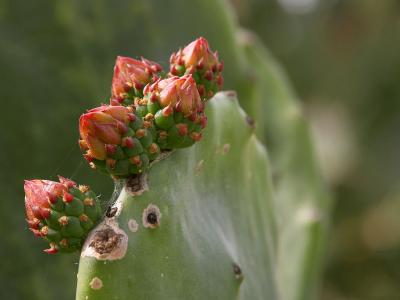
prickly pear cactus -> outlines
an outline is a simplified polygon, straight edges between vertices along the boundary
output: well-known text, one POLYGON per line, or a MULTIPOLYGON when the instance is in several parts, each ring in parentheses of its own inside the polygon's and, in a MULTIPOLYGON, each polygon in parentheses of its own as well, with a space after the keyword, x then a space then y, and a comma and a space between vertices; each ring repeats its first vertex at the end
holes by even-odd
POLYGON ((254 135, 254 128, 246 121, 246 115, 239 106, 234 92, 221 92, 211 99, 206 110, 209 121, 203 140, 190 148, 176 151, 153 166, 146 177, 122 181, 119 196, 113 207, 113 214, 106 218, 92 233, 82 251, 78 277, 77 299, 277 299, 275 280, 275 225, 269 166, 265 150, 254 135))

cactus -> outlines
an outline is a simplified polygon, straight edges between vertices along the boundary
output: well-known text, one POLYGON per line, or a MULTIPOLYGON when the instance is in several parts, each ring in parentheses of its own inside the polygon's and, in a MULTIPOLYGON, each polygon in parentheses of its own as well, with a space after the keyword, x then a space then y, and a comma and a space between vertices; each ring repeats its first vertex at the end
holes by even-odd
POLYGON ((206 109, 210 124, 205 130, 204 139, 191 148, 178 150, 153 166, 142 184, 134 184, 129 180, 123 181, 119 196, 114 205, 115 214, 104 220, 88 238, 81 255, 78 277, 77 299, 278 299, 274 271, 276 237, 273 199, 271 192, 270 169, 265 150, 254 135, 254 128, 247 122, 245 113, 241 110, 233 92, 221 92, 211 99, 206 109), (107 253, 102 252, 102 243, 106 244, 117 235, 121 241, 109 248, 107 253), (99 253, 93 245, 95 240, 103 242, 97 245, 99 253), (100 238, 107 232, 107 238, 100 238))

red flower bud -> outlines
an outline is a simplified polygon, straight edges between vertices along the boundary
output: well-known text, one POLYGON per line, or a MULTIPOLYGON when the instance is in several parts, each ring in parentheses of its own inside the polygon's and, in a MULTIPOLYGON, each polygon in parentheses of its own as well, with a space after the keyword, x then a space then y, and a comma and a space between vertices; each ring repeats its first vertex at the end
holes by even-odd
POLYGON ((114 71, 114 75, 112 81, 112 98, 118 99, 119 98, 124 98, 125 94, 132 88, 141 89, 148 83, 152 81, 154 73, 160 72, 162 69, 160 65, 156 63, 143 58, 142 57, 140 61, 132 58, 126 57, 118 56, 115 64, 114 71))
POLYGON ((106 105, 90 110, 81 116, 79 127, 81 138, 86 144, 89 150, 88 151, 91 157, 100 160, 105 160, 107 153, 110 149, 106 149, 106 144, 110 144, 117 145, 121 144, 122 136, 127 131, 127 126, 132 118, 131 112, 128 108, 121 106, 107 106, 106 105))

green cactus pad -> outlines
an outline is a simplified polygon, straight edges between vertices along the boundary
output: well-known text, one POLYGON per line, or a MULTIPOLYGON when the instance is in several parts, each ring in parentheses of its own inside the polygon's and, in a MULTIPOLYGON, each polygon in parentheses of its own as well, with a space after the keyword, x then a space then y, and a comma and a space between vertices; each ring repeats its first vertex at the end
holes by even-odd
MULTIPOLYGON (((106 219, 96 230, 114 222, 118 222, 118 230, 124 231, 128 239, 126 252, 122 249, 124 244, 121 232, 107 232, 89 237, 83 250, 79 267, 77 299, 233 299, 277 299, 274 270, 275 248, 275 225, 269 164, 264 147, 259 143, 232 93, 218 93, 210 102, 206 110, 210 120, 209 125, 205 130, 204 140, 185 150, 178 150, 154 165, 148 172, 148 189, 138 196, 131 196, 126 188, 122 189, 115 206, 120 210, 112 220, 106 219), (121 242, 115 246, 123 252, 111 258, 103 253, 101 259, 95 258, 90 254, 96 241, 105 236, 109 237, 104 244, 108 244, 115 238, 121 242)), ((99 251, 103 252, 104 248, 99 246, 99 251)))

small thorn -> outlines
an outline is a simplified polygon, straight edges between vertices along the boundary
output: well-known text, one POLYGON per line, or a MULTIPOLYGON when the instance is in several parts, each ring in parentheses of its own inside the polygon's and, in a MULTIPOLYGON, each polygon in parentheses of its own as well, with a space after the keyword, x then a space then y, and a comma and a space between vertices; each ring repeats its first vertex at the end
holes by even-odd
POLYGON ((158 147, 156 143, 152 143, 149 148, 149 153, 154 154, 158 152, 158 147))
POLYGON ((79 217, 80 221, 85 222, 86 222, 90 219, 89 218, 87 215, 83 214, 82 213, 79 217))
POLYGON ((146 135, 146 131, 143 129, 138 129, 136 132, 136 137, 141 138, 145 136, 146 135))
POLYGON ((95 204, 94 199, 88 197, 86 198, 85 198, 83 202, 85 206, 93 206, 95 204))
POLYGON ((68 240, 64 238, 65 239, 62 239, 59 243, 62 247, 67 248, 68 246, 68 240))
POLYGON ((60 225, 64 226, 68 225, 69 220, 67 216, 63 216, 59 218, 58 221, 60 225))
POLYGON ((159 138, 162 139, 166 139, 168 137, 168 133, 165 131, 160 131, 159 134, 159 138))
POLYGON ((129 160, 131 163, 137 166, 141 166, 142 162, 141 161, 140 156, 137 155, 137 156, 130 157, 129 160))
POLYGON ((147 121, 152 121, 154 119, 154 115, 150 113, 147 113, 145 117, 143 118, 147 121))
POLYGON ((85 185, 79 185, 79 187, 78 187, 80 192, 82 193, 86 193, 90 189, 89 186, 85 185))

